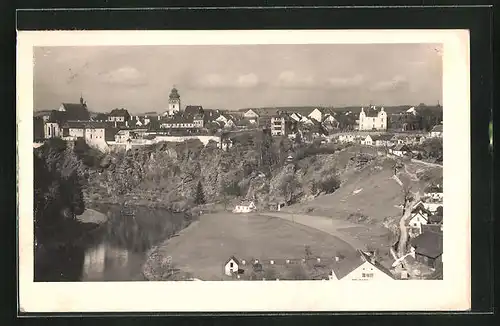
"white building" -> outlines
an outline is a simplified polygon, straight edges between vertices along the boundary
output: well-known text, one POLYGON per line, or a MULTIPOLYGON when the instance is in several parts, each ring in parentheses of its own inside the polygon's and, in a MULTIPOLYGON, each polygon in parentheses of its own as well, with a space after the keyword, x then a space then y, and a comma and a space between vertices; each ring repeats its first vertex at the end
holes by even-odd
POLYGON ((416 237, 422 233, 422 225, 427 225, 429 222, 429 217, 432 215, 430 211, 425 208, 423 204, 417 204, 412 210, 408 223, 409 229, 409 233, 411 237, 416 237))
POLYGON ((339 142, 344 143, 354 143, 356 139, 356 136, 353 134, 343 134, 338 137, 339 142))
POLYGON ((358 127, 360 131, 375 130, 387 130, 387 115, 383 107, 378 111, 375 106, 371 107, 365 111, 362 107, 359 117, 359 127, 358 127))
POLYGON ((433 138, 442 138, 443 136, 443 125, 441 124, 433 127, 429 134, 430 137, 433 138))
POLYGON ((315 108, 310 114, 309 112, 308 118, 316 120, 318 122, 322 122, 323 113, 319 109, 315 108))
POLYGON ((44 138, 47 139, 52 138, 56 138, 61 136, 61 130, 58 123, 54 122, 48 122, 44 123, 44 138))
POLYGON ((251 109, 250 109, 244 113, 243 116, 246 119, 251 123, 257 123, 259 116, 256 112, 251 109))
POLYGON ((239 261, 233 256, 232 256, 225 262, 224 267, 224 274, 228 276, 232 276, 233 274, 238 272, 239 266, 239 261))
POLYGON ((389 150, 390 153, 396 156, 401 157, 402 157, 409 154, 407 153, 411 153, 411 151, 405 144, 401 144, 401 143, 397 145, 389 150))
POLYGON ((248 213, 253 211, 257 208, 256 207, 253 201, 249 201, 251 202, 243 202, 238 205, 237 204, 233 210, 234 213, 248 213))
POLYGON ((385 267, 380 264, 375 258, 373 254, 364 252, 358 249, 358 257, 353 257, 345 258, 339 261, 337 257, 329 278, 330 280, 365 281, 383 281, 394 280, 393 274, 385 267))

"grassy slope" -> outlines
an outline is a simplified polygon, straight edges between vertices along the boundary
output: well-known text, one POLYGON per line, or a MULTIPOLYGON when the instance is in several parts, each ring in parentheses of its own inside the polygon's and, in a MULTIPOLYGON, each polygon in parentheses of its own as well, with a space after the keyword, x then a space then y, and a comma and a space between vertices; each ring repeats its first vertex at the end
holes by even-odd
MULTIPOLYGON (((345 183, 333 194, 319 196, 311 201, 290 206, 285 208, 284 211, 295 212, 305 212, 313 208, 311 214, 326 216, 343 219, 347 219, 351 213, 360 213, 365 215, 376 222, 381 222, 387 217, 396 217, 401 215, 401 209, 396 206, 403 204, 403 197, 402 188, 393 178, 393 168, 395 161, 388 158, 380 157, 359 171, 348 170, 341 176, 345 183)), ((426 183, 414 180, 416 176, 414 174, 419 171, 432 169, 435 175, 440 175, 439 168, 430 168, 417 163, 407 163, 408 174, 403 170, 397 175, 403 183, 410 183, 412 192, 418 190, 422 191, 426 183)))
POLYGON ((255 214, 242 214, 220 213, 218 214, 202 215, 200 221, 193 224, 181 232, 178 237, 174 237, 160 246, 159 251, 161 255, 170 255, 175 266, 204 280, 218 280, 225 279, 223 272, 223 265, 230 255, 234 255, 240 259, 291 259, 304 257, 304 246, 309 245, 314 255, 324 257, 333 257, 336 251, 350 252, 354 250, 350 245, 335 237, 323 232, 276 218, 260 216, 255 214))

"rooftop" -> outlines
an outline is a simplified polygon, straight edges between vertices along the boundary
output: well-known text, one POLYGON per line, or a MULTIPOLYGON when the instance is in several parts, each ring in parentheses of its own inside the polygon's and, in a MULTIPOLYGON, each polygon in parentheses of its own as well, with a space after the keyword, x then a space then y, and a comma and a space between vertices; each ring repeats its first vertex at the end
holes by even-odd
POLYGON ((421 234, 417 237, 412 240, 411 244, 415 249, 416 254, 417 254, 432 258, 436 258, 443 254, 443 241, 442 232, 437 232, 428 230, 430 231, 421 234))
POLYGON ((432 128, 431 132, 443 132, 443 125, 441 124, 439 125, 437 125, 432 128))

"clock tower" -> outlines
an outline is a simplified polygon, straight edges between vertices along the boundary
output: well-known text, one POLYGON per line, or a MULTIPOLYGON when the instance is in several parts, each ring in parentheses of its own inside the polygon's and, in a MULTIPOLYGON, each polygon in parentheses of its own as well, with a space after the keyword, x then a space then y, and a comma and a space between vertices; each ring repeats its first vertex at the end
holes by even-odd
POLYGON ((167 112, 165 112, 165 115, 173 116, 176 113, 181 111, 181 105, 180 96, 177 89, 174 86, 171 91, 170 95, 169 96, 169 103, 167 112))

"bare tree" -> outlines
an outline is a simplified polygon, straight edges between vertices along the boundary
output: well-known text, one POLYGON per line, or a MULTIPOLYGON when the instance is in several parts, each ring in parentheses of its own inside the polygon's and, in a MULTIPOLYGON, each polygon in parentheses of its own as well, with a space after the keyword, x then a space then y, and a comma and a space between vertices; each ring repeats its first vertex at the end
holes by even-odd
POLYGON ((406 224, 407 219, 411 216, 411 208, 419 201, 421 196, 419 192, 412 194, 408 189, 408 193, 405 196, 405 204, 403 207, 404 212, 402 217, 400 221, 400 236, 398 246, 398 256, 401 257, 405 254, 408 238, 408 234, 406 224), (410 195, 408 195, 411 194, 411 198, 410 195))

